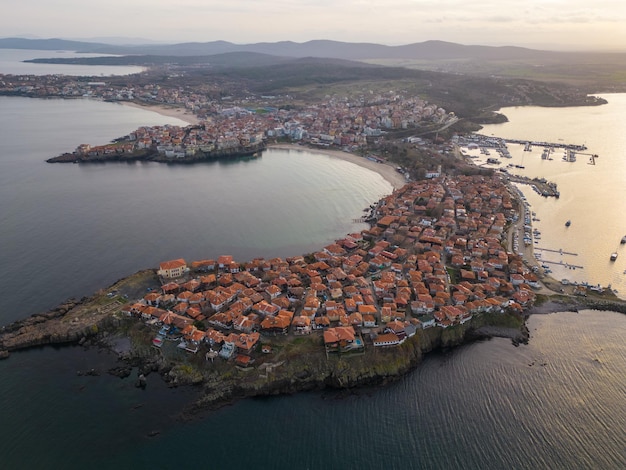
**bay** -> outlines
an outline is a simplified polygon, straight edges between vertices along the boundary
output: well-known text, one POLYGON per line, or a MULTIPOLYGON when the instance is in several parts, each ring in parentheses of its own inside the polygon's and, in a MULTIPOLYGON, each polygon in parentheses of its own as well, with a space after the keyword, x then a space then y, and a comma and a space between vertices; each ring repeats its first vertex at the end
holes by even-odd
POLYGON ((156 267, 162 261, 175 258, 204 259, 230 253, 240 263, 256 257, 292 256, 314 251, 350 232, 361 230, 365 225, 352 221, 362 216, 364 208, 393 190, 380 175, 341 160, 314 153, 270 150, 257 159, 212 162, 195 166, 152 163, 48 164, 44 159, 75 148, 81 143, 101 144, 123 135, 142 125, 185 124, 181 121, 132 107, 86 100, 44 100, 2 97, 0 104, 0 263, 5 269, 0 277, 0 296, 6 300, 0 319, 4 323, 50 308, 69 297, 88 295, 137 270, 156 267))

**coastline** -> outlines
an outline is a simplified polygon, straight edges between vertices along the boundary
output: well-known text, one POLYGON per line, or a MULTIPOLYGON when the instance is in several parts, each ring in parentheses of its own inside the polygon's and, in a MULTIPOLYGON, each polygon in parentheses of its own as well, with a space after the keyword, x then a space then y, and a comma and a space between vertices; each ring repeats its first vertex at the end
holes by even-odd
MULTIPOLYGON (((404 176, 396 171, 395 166, 389 163, 378 163, 367 159, 344 151, 329 149, 321 149, 302 146, 295 144, 272 144, 267 147, 270 148, 293 151, 307 151, 314 152, 342 160, 360 166, 376 173, 383 177, 395 190, 402 188, 407 182, 404 176)), ((176 118, 184 121, 192 125, 198 125, 201 121, 197 117, 188 110, 176 107, 170 107, 162 105, 147 105, 129 101, 120 101, 121 105, 154 112, 164 116, 176 118)))
POLYGON ((271 148, 294 151, 308 151, 314 153, 318 153, 349 162, 377 173, 383 177, 395 190, 399 189, 405 185, 407 181, 403 175, 397 172, 394 165, 387 163, 378 163, 367 159, 344 151, 328 149, 321 149, 291 144, 273 144, 267 147, 271 148))
POLYGON ((142 104, 132 101, 118 101, 118 103, 122 105, 154 112, 163 116, 176 118, 186 122, 192 125, 196 125, 200 123, 200 119, 188 110, 180 107, 171 107, 163 105, 152 105, 142 104))

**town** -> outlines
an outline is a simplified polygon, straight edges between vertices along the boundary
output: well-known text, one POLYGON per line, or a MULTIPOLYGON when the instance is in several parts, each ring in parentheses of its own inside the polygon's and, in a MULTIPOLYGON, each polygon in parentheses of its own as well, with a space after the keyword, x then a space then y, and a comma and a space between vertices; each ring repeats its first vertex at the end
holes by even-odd
POLYGON ((168 87, 152 84, 139 87, 115 86, 99 81, 84 81, 62 76, 48 76, 40 77, 0 75, 0 94, 16 94, 20 96, 73 98, 80 97, 121 102, 127 101, 147 105, 157 105, 183 108, 198 117, 200 124, 183 127, 171 125, 139 128, 124 138, 113 143, 102 145, 81 144, 68 158, 48 161, 74 161, 78 158, 82 162, 104 158, 128 158, 148 149, 169 161, 215 157, 227 154, 250 154, 262 149, 266 140, 287 140, 322 147, 335 146, 353 152, 366 146, 369 138, 375 138, 393 130, 415 129, 423 133, 447 128, 459 120, 455 115, 418 97, 405 96, 398 92, 378 93, 349 99, 345 97, 330 97, 314 104, 297 106, 276 106, 277 103, 290 103, 290 96, 253 96, 212 98, 210 94, 196 88, 182 87, 168 87))
POLYGON ((539 286, 537 275, 525 266, 522 257, 504 248, 508 226, 517 219, 515 195, 495 176, 440 177, 409 183, 371 208, 374 221, 369 229, 348 235, 317 252, 301 256, 239 262, 226 254, 215 260, 202 260, 189 263, 182 259, 161 262, 158 272, 162 286, 120 308, 125 315, 140 318, 153 327, 153 347, 176 347, 194 353, 202 352, 208 361, 227 360, 242 368, 260 364, 271 354, 272 339, 281 336, 316 335, 327 356, 362 354, 366 348, 392 348, 401 344, 421 329, 455 327, 487 312, 521 314, 533 304, 539 286))

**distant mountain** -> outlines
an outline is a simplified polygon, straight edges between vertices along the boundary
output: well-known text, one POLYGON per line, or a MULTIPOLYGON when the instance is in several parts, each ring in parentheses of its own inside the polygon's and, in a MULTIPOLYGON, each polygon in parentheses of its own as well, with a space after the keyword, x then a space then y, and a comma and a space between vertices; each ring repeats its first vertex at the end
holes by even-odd
POLYGON ((0 40, 0 48, 52 50, 74 50, 80 52, 95 52, 99 53, 168 56, 203 56, 237 52, 251 52, 282 57, 317 57, 353 60, 374 59, 412 59, 416 60, 451 59, 483 59, 487 60, 506 59, 526 59, 560 53, 516 47, 469 46, 441 41, 429 41, 399 46, 389 46, 371 43, 351 43, 326 40, 316 40, 300 43, 285 41, 270 43, 260 43, 239 45, 225 41, 221 41, 168 44, 118 45, 56 39, 39 39, 5 38, 0 40))
POLYGON ((108 45, 129 46, 146 45, 169 44, 172 42, 168 41, 160 41, 137 37, 127 37, 107 36, 102 37, 78 38, 72 38, 68 40, 90 43, 100 43, 108 45))
POLYGON ((455 59, 480 58, 493 60, 500 58, 504 59, 527 58, 539 55, 544 55, 548 52, 516 47, 468 46, 441 41, 429 41, 401 46, 389 46, 371 43, 350 43, 326 40, 316 40, 303 43, 298 43, 286 41, 273 43, 262 43, 239 45, 223 41, 203 43, 189 43, 149 47, 150 51, 171 55, 188 55, 192 52, 197 55, 241 51, 255 52, 288 57, 314 57, 335 58, 352 60, 373 59, 455 59))

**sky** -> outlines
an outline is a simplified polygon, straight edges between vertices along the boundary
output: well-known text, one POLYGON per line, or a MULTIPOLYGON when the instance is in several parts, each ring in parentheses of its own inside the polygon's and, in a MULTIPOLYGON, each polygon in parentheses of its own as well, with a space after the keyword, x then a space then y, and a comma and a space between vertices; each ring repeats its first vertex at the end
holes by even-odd
POLYGON ((626 50, 626 2, 621 0, 318 0, 21 0, 5 10, 0 18, 0 37, 28 37, 82 39, 113 37, 143 38, 166 43, 224 40, 239 44, 288 40, 298 42, 318 39, 398 45, 433 40, 440 40, 469 45, 510 45, 552 50, 626 50))

